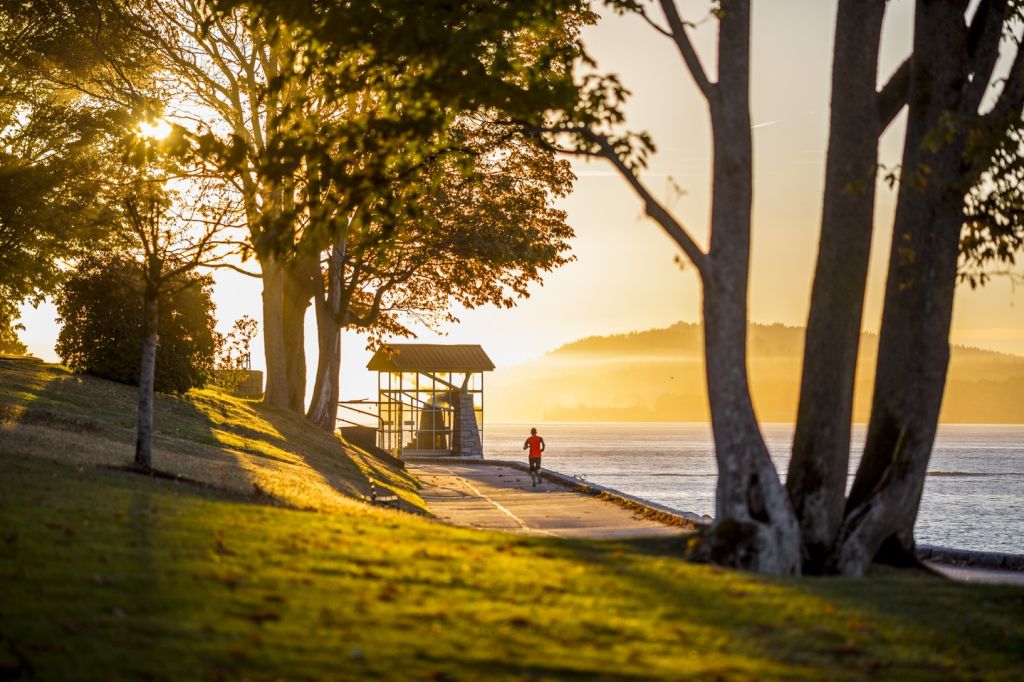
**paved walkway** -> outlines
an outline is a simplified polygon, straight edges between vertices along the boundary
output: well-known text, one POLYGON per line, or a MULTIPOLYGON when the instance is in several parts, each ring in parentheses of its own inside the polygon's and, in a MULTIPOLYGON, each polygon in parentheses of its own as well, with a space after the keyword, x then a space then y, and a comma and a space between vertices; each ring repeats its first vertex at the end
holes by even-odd
POLYGON ((506 466, 468 463, 433 463, 408 461, 406 466, 423 484, 421 495, 433 513, 440 518, 455 525, 527 534, 602 539, 675 535, 685 532, 678 527, 647 519, 632 511, 611 503, 547 481, 533 488, 528 472, 506 466))
MULTIPOLYGON (((423 484, 421 496, 436 516, 454 525, 526 534, 601 539, 661 536, 669 536, 685 532, 679 528, 648 519, 615 504, 547 481, 533 488, 528 472, 507 466, 469 463, 435 463, 407 461, 407 467, 423 484)), ((926 563, 951 579, 967 582, 1024 585, 1024 573, 953 566, 932 562, 926 563)))

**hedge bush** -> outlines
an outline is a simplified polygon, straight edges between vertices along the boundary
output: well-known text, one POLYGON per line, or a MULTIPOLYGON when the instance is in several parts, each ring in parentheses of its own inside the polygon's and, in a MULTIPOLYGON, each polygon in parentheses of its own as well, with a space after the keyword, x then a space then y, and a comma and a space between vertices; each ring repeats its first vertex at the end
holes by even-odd
MULTIPOLYGON (((76 371, 129 384, 138 384, 143 329, 142 302, 142 281, 136 265, 122 256, 91 257, 82 262, 57 295, 58 316, 63 325, 56 346, 56 352, 64 364, 76 371)), ((213 312, 214 308, 211 298, 212 277, 189 273, 174 285, 172 292, 163 296, 159 303, 158 345, 155 378, 156 391, 182 393, 193 387, 204 386, 211 377, 216 347, 213 312)))

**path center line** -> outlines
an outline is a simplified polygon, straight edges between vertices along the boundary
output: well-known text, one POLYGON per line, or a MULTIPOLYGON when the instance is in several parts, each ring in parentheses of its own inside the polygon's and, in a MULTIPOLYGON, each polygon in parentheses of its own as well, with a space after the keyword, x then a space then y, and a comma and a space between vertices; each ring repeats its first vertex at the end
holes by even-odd
POLYGON ((559 537, 555 533, 542 529, 532 528, 524 521, 505 507, 478 489, 466 478, 458 475, 449 469, 444 469, 452 476, 461 479, 475 494, 481 497, 493 505, 500 511, 508 516, 520 525, 522 529, 552 536, 559 537))

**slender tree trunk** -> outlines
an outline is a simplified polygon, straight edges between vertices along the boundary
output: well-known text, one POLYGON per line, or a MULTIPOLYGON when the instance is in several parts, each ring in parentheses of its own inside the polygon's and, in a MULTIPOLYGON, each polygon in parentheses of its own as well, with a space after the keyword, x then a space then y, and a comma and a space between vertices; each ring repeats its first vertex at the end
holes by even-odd
POLYGON ((799 528, 786 493, 768 453, 751 402, 746 364, 747 315, 752 195, 752 150, 749 108, 749 2, 736 0, 722 4, 719 41, 719 79, 710 99, 714 151, 711 244, 704 278, 704 304, 706 371, 719 475, 716 494, 716 520, 706 539, 704 552, 713 562, 770 574, 792 574, 800 571, 799 528))
POLYGON ((842 521, 848 469, 854 383, 873 224, 877 146, 880 125, 875 88, 884 0, 839 0, 832 75, 830 133, 825 182, 821 234, 806 335, 798 416, 786 485, 801 526, 804 572, 820 573, 842 521))
POLYGON ((277 258, 271 255, 261 259, 263 290, 262 296, 263 310, 263 334, 267 376, 263 402, 268 405, 283 409, 288 409, 288 380, 286 356, 286 345, 283 320, 284 312, 284 271, 277 258))
POLYGON ((345 243, 343 239, 332 246, 328 264, 327 289, 314 296, 318 336, 318 364, 311 403, 307 414, 308 418, 322 428, 331 432, 336 428, 340 383, 342 329, 340 303, 345 251, 345 243))
POLYGON ((137 438, 134 462, 135 468, 149 472, 152 468, 152 446, 154 426, 153 408, 156 358, 158 338, 158 294, 147 285, 144 297, 143 308, 143 340, 140 365, 137 424, 137 438))
POLYGON ((935 138, 948 118, 960 108, 969 69, 964 13, 967 2, 921 2, 917 6, 907 133, 890 256, 870 424, 864 454, 851 491, 831 567, 844 575, 863 575, 886 541, 902 558, 913 561, 913 530, 938 421, 949 358, 949 333, 955 287, 964 195, 970 185, 963 160, 963 131, 935 138))
POLYGON ((870 425, 863 458, 850 495, 835 562, 836 570, 844 574, 863 575, 887 539, 889 561, 895 563, 914 562, 913 526, 915 522, 937 426, 949 359, 948 341, 956 274, 961 201, 924 206, 911 225, 902 221, 899 232, 902 248, 914 249, 915 257, 929 262, 923 267, 908 266, 906 257, 897 256, 890 265, 889 278, 906 286, 887 288, 870 425))

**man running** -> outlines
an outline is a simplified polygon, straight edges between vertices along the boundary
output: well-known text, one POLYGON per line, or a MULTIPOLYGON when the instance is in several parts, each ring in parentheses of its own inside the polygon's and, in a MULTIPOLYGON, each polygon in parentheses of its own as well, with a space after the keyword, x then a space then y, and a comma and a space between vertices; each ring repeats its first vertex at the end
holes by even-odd
POLYGON ((545 443, 542 437, 538 436, 536 428, 531 428, 530 435, 524 443, 523 450, 529 450, 528 461, 533 487, 535 487, 542 482, 541 471, 541 456, 545 449, 545 443))

